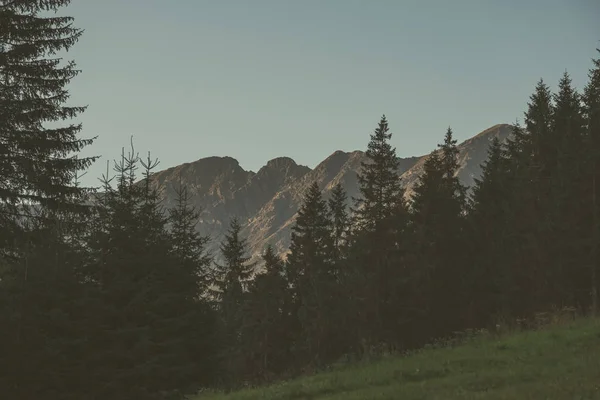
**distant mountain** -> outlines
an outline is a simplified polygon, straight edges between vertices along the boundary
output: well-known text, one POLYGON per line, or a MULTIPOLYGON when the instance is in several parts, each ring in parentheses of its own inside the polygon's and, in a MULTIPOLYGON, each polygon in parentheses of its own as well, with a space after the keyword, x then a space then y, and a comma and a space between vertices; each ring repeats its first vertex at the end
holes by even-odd
MULTIPOLYGON (((162 194, 166 207, 174 206, 175 192, 180 180, 187 186, 193 204, 202 211, 197 229, 203 234, 208 234, 212 238, 210 249, 218 258, 218 248, 232 218, 237 217, 243 225, 242 234, 247 238, 253 257, 259 257, 267 244, 271 244, 282 255, 286 253, 290 240, 291 226, 307 189, 313 181, 317 181, 327 198, 336 184, 341 183, 346 190, 350 199, 358 195, 357 173, 366 157, 363 151, 345 152, 337 150, 313 169, 298 164, 290 158, 282 157, 271 160, 256 173, 244 170, 235 159, 228 157, 208 157, 161 171, 153 175, 153 184, 162 194)), ((504 140, 510 135, 511 125, 501 124, 492 127, 461 143, 458 147, 460 166, 458 175, 464 184, 471 186, 481 172, 481 164, 486 160, 488 146, 494 137, 504 140)), ((409 196, 421 173, 428 155, 416 157, 401 158, 400 174, 409 196)))

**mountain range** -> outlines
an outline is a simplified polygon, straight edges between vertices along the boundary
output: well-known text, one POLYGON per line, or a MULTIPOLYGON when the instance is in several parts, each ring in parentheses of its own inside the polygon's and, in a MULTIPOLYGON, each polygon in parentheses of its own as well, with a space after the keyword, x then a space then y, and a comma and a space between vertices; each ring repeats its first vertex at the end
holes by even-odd
MULTIPOLYGON (((233 157, 208 157, 156 172, 152 177, 152 185, 157 188, 167 209, 175 204, 176 190, 181 181, 187 188, 191 202, 201 213, 197 228, 201 234, 211 236, 209 251, 220 261, 219 246, 232 218, 237 217, 243 227, 241 234, 247 239, 250 255, 257 260, 267 244, 271 244, 279 254, 284 255, 289 247, 291 230, 295 216, 302 203, 305 192, 315 180, 322 189, 324 197, 328 198, 333 187, 340 182, 344 186, 350 200, 359 195, 357 177, 362 162, 367 159, 363 151, 346 152, 336 151, 312 169, 296 163, 293 159, 286 157, 272 159, 256 172, 244 170, 233 157)), ((511 134, 511 125, 499 124, 483 131, 458 145, 460 166, 458 175, 463 184, 471 186, 481 172, 481 165, 487 158, 487 150, 493 138, 497 137, 503 142, 511 134)), ((411 196, 412 190, 423 170, 424 163, 428 155, 400 158, 400 172, 407 196, 411 196)))

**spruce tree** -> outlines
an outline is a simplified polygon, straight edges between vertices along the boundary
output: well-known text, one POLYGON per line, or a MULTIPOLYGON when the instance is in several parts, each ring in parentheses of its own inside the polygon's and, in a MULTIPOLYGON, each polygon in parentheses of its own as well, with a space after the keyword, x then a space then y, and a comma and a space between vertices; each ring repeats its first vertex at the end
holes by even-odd
POLYGON ((281 374, 289 364, 288 341, 289 333, 286 328, 286 309, 288 293, 287 282, 284 275, 283 260, 275 254, 272 246, 268 245, 262 256, 264 264, 264 272, 256 276, 250 285, 248 300, 245 306, 243 331, 242 333, 244 354, 249 361, 248 374, 255 380, 264 381, 281 374))
POLYGON ((512 138, 508 141, 507 148, 509 156, 508 170, 513 184, 513 189, 511 193, 512 215, 509 222, 513 240, 513 286, 514 290, 512 298, 514 316, 529 316, 545 308, 545 304, 551 302, 548 282, 549 272, 554 270, 551 250, 544 247, 554 240, 551 235, 555 212, 555 197, 552 193, 552 178, 555 174, 559 154, 552 129, 553 119, 552 93, 541 79, 535 87, 535 92, 530 97, 523 127, 518 123, 514 124, 512 138))
POLYGON ((589 277, 586 271, 584 254, 589 254, 586 239, 591 231, 586 227, 590 220, 589 215, 581 210, 587 210, 589 187, 585 178, 586 162, 584 142, 584 124, 581 97, 573 87, 569 75, 565 72, 559 83, 559 91, 555 94, 551 128, 552 138, 558 154, 556 167, 551 176, 551 190, 548 194, 552 197, 551 217, 554 221, 550 226, 552 242, 546 242, 554 263, 553 272, 556 276, 552 281, 550 297, 562 306, 574 306, 584 310, 589 302, 589 277))
POLYGON ((557 241, 553 231, 557 213, 556 203, 557 199, 553 179, 557 176, 559 157, 558 139, 553 131, 554 109, 551 90, 541 79, 536 86, 528 104, 528 109, 525 113, 525 127, 531 138, 532 154, 524 172, 527 182, 520 188, 523 205, 528 210, 522 214, 523 219, 517 221, 523 240, 522 252, 520 256, 521 282, 518 286, 527 291, 528 301, 524 303, 529 313, 540 311, 557 299, 551 283, 560 279, 560 265, 556 262, 553 244, 557 241))
POLYGON ((116 163, 117 188, 105 181, 105 190, 97 207, 97 221, 94 225, 95 231, 90 236, 88 246, 96 257, 89 267, 90 277, 97 285, 98 308, 95 313, 99 328, 93 337, 95 352, 92 359, 96 367, 94 392, 99 396, 117 399, 134 398, 164 398, 167 394, 178 395, 195 392, 198 376, 203 370, 202 360, 191 358, 198 354, 198 340, 207 340, 204 332, 194 333, 211 317, 197 306, 193 292, 197 290, 197 278, 182 264, 171 235, 167 228, 168 217, 162 209, 157 194, 148 181, 151 175, 149 170, 155 163, 145 162, 145 179, 137 184, 136 175, 139 159, 133 151, 116 163))
POLYGON ((234 301, 239 305, 241 300, 241 294, 247 291, 248 285, 254 270, 255 263, 247 263, 252 258, 247 255, 247 240, 241 237, 240 234, 242 227, 237 218, 233 218, 230 222, 229 230, 221 244, 220 249, 225 264, 215 263, 212 273, 212 282, 216 289, 212 291, 214 298, 222 302, 221 308, 229 307, 223 303, 227 299, 234 301))
POLYGON ((305 362, 318 365, 331 360, 338 351, 339 337, 336 333, 336 324, 335 303, 337 286, 334 242, 332 234, 332 223, 330 219, 326 202, 322 197, 321 191, 317 183, 313 182, 305 196, 292 230, 290 250, 287 260, 287 269, 291 279, 294 298, 294 315, 298 320, 301 330, 295 339, 294 356, 305 362))
POLYGON ((457 141, 453 137, 453 132, 449 126, 444 137, 444 142, 437 146, 441 149, 442 162, 444 170, 444 177, 446 184, 449 186, 449 190, 456 198, 457 213, 463 213, 466 199, 466 187, 460 183, 457 173, 460 166, 458 160, 459 151, 457 147, 457 141))
POLYGON ((443 335, 463 327, 465 316, 454 313, 450 310, 463 309, 467 300, 464 294, 464 284, 463 280, 465 260, 463 251, 465 234, 464 216, 465 204, 465 190, 456 176, 458 166, 456 144, 450 128, 446 132, 444 143, 439 146, 440 150, 431 154, 424 164, 424 171, 415 187, 412 199, 412 221, 415 232, 413 251, 414 269, 412 278, 419 288, 416 303, 424 306, 415 317, 418 322, 419 329, 434 335, 443 335))
POLYGON ((214 263, 212 274, 212 296, 217 302, 217 308, 219 315, 219 332, 222 349, 220 357, 223 371, 223 384, 228 386, 233 385, 242 377, 246 369, 245 365, 246 361, 243 351, 243 339, 242 334, 244 305, 247 298, 247 291, 256 263, 249 263, 250 258, 247 254, 247 241, 240 236, 241 226, 237 218, 233 218, 230 223, 230 227, 220 247, 221 253, 224 260, 224 264, 214 263))
POLYGON ((404 205, 404 191, 399 176, 400 162, 396 155, 396 151, 389 142, 392 136, 388 126, 388 122, 384 114, 381 119, 377 128, 371 136, 366 153, 367 161, 361 162, 361 170, 358 177, 360 196, 355 199, 354 216, 354 223, 364 230, 372 230, 383 221, 392 216, 404 205))
POLYGON ((0 393, 11 398, 80 398, 86 395, 86 386, 91 384, 86 341, 93 329, 89 321, 88 284, 82 276, 81 264, 86 257, 86 250, 77 244, 87 208, 81 203, 90 189, 78 186, 77 178, 96 158, 81 158, 76 155, 94 139, 79 139, 81 124, 65 124, 86 108, 65 105, 69 96, 67 85, 78 73, 73 62, 63 64, 55 55, 58 51, 67 50, 76 43, 82 31, 73 27, 71 17, 47 17, 40 15, 45 11, 57 11, 70 3, 64 0, 4 2, 0 7, 0 263, 3 267, 0 273, 0 352, 4 356, 0 373, 0 393))
POLYGON ((178 186, 175 191, 176 195, 175 206, 169 210, 169 220, 171 239, 173 242, 173 254, 179 261, 181 267, 185 269, 191 278, 187 283, 194 283, 186 291, 192 296, 198 296, 199 293, 203 298, 207 293, 210 276, 209 271, 212 261, 212 257, 207 253, 206 248, 211 237, 205 236, 201 236, 196 229, 200 216, 200 211, 191 205, 187 188, 180 179, 178 186))
POLYGON ((356 198, 352 216, 353 223, 352 248, 349 256, 351 267, 350 291, 356 303, 350 308, 356 311, 354 316, 359 338, 363 345, 362 352, 368 352, 370 347, 384 341, 389 342, 398 337, 396 333, 398 323, 402 318, 399 309, 399 296, 402 296, 405 277, 404 266, 408 212, 399 172, 400 163, 395 150, 390 144, 391 136, 385 114, 381 119, 377 128, 371 136, 366 153, 367 160, 363 162, 358 177, 360 196, 356 198))
POLYGON ((470 198, 468 220, 469 220, 470 266, 466 287, 469 300, 468 305, 468 319, 470 328, 491 323, 493 318, 501 314, 511 314, 512 285, 511 270, 512 261, 511 252, 513 244, 510 239, 512 231, 509 222, 512 218, 511 212, 513 207, 511 194, 514 189, 512 180, 509 174, 509 161, 506 148, 495 136, 488 150, 488 157, 482 166, 481 178, 476 178, 470 198))
MULTIPOLYGON (((86 210, 80 203, 89 190, 73 184, 73 178, 78 172, 87 168, 95 158, 73 157, 94 140, 78 138, 82 124, 59 126, 58 122, 70 120, 85 110, 85 107, 65 106, 69 96, 66 86, 79 73, 73 61, 63 64, 56 53, 70 49, 80 38, 83 31, 72 26, 73 17, 41 16, 43 12, 51 11, 56 12, 71 2, 66 0, 9 1, 0 8, 0 213, 5 220, 26 213, 29 206, 42 207, 49 211, 86 210)), ((0 249, 5 249, 19 234, 19 225, 2 223, 0 231, 0 249), (5 231, 10 226, 14 227, 14 231, 5 231)))
POLYGON ((214 384, 216 377, 216 371, 214 366, 218 361, 215 343, 218 343, 217 336, 217 316, 207 297, 209 278, 209 269, 213 258, 206 252, 206 246, 210 238, 199 234, 196 228, 199 217, 199 212, 191 203, 187 188, 180 179, 176 191, 175 207, 169 209, 169 234, 171 242, 171 256, 173 260, 172 268, 178 273, 179 278, 170 289, 178 292, 178 295, 187 300, 179 309, 178 315, 188 317, 179 319, 186 324, 178 326, 179 334, 186 344, 184 356, 179 360, 182 376, 185 372, 187 381, 181 388, 189 387, 188 392, 192 391, 199 384, 206 386, 214 384))
POLYGON ((546 177, 551 172, 557 161, 558 152, 553 143, 549 139, 552 135, 553 106, 552 105, 552 94, 547 84, 541 78, 535 88, 535 92, 531 96, 528 105, 528 109, 525 113, 525 128, 531 137, 533 149, 533 165, 539 174, 546 177))
POLYGON ((588 226, 590 230, 589 250, 590 258, 588 263, 590 282, 590 305, 592 314, 598 315, 598 288, 600 284, 600 255, 599 251, 600 235, 600 124, 600 58, 593 60, 594 68, 589 71, 589 79, 584 91, 583 99, 584 105, 585 142, 588 156, 587 171, 585 175, 588 182, 588 207, 591 222, 588 226))
POLYGON ((342 185, 338 183, 332 190, 331 197, 328 202, 329 211, 331 215, 333 224, 333 230, 334 246, 339 254, 338 258, 341 257, 341 251, 347 237, 349 228, 349 216, 347 211, 348 207, 347 200, 347 195, 342 185))

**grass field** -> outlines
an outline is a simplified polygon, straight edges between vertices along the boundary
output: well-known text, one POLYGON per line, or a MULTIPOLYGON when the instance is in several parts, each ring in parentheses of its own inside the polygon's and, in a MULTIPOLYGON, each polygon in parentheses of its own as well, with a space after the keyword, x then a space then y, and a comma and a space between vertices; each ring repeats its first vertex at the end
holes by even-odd
POLYGON ((301 378, 263 388, 249 389, 229 394, 209 393, 196 396, 192 400, 275 400, 308 399, 371 400, 392 399, 397 400, 505 399, 515 400, 538 399, 554 399, 567 400, 600 399, 600 319, 584 319, 536 331, 516 333, 499 338, 480 336, 458 347, 426 349, 416 354, 404 357, 391 357, 372 363, 341 367, 334 371, 301 378))

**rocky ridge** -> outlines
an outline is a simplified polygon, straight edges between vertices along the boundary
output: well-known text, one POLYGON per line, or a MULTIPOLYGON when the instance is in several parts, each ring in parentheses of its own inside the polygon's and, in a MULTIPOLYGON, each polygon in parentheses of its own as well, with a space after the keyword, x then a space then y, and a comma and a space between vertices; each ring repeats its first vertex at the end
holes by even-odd
MULTIPOLYGON (((271 244, 281 255, 285 254, 289 245, 291 227, 306 190, 315 180, 323 190, 324 196, 328 197, 335 184, 341 183, 348 193, 349 199, 358 196, 357 174, 366 158, 363 151, 344 152, 337 150, 313 169, 302 165, 287 157, 280 157, 269 161, 258 172, 246 171, 232 157, 209 157, 154 173, 152 178, 153 184, 161 193, 166 207, 174 206, 175 191, 180 181, 187 186, 193 205, 201 211, 198 228, 201 233, 211 237, 210 251, 218 258, 219 245, 231 219, 237 217, 243 226, 242 233, 247 240, 253 258, 258 258, 267 244, 271 244)), ((487 157, 487 150, 494 136, 506 141, 511 131, 511 125, 502 124, 494 126, 459 144, 459 167, 458 176, 465 185, 471 186, 481 172, 481 165, 487 157)), ((421 173, 428 155, 416 157, 401 158, 400 174, 409 196, 421 173)))

